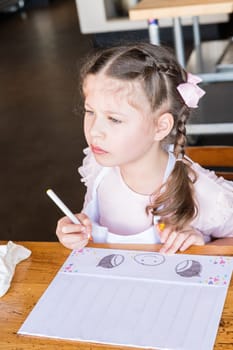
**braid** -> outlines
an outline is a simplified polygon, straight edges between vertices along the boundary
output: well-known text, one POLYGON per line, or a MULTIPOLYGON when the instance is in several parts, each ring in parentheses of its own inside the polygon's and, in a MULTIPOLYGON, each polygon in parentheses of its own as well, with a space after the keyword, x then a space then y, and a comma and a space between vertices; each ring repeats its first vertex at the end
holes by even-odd
POLYGON ((151 210, 154 215, 158 215, 163 217, 163 221, 177 229, 180 229, 189 223, 197 214, 197 207, 195 202, 193 193, 194 191, 193 184, 196 180, 196 174, 191 168, 189 163, 184 159, 186 139, 186 121, 188 117, 188 108, 185 104, 181 110, 175 126, 176 132, 174 146, 174 154, 177 161, 176 162, 173 170, 166 182, 159 189, 154 195, 154 201, 152 205, 147 207, 147 211, 151 210))
POLYGON ((156 65, 158 73, 167 74, 165 75, 173 77, 175 76, 179 73, 178 72, 175 68, 175 67, 168 63, 167 64, 165 63, 157 63, 157 65, 156 65))
POLYGON ((187 139, 186 138, 186 123, 188 116, 186 113, 187 113, 187 108, 184 104, 177 119, 176 128, 176 132, 174 146, 174 154, 177 160, 178 159, 183 159, 185 152, 185 147, 187 139))
MULTIPOLYGON (((153 215, 159 216, 163 217, 163 221, 167 224, 179 230, 190 222, 197 214, 198 210, 194 198, 194 193, 193 184, 196 180, 196 175, 184 157, 185 153, 185 148, 187 140, 186 135, 186 123, 190 114, 190 110, 184 103, 178 94, 176 94, 173 105, 178 107, 172 112, 174 117, 173 138, 174 149, 173 151, 177 161, 172 172, 165 183, 154 193, 153 198, 152 205, 147 207, 147 211, 151 211, 153 215), (176 111, 181 104, 179 111, 177 114, 176 111)), ((172 96, 169 82, 174 79, 177 79, 178 72, 174 66, 164 65, 157 65, 157 72, 159 73, 166 83, 167 93, 167 99, 172 96)))
POLYGON ((178 78, 182 82, 182 78, 179 69, 169 60, 165 63, 164 60, 159 60, 155 61, 150 55, 147 55, 142 74, 143 78, 144 87, 145 91, 150 103, 152 111, 156 110, 163 104, 170 100, 172 95, 170 85, 170 81, 177 81, 178 78))
POLYGON ((154 194, 154 199, 153 204, 147 207, 147 212, 151 211, 153 215, 157 215, 163 217, 162 221, 178 230, 187 225, 197 214, 197 207, 194 200, 193 195, 193 181, 190 177, 190 170, 189 166, 180 161, 175 163, 176 164, 166 183, 162 185, 160 189, 154 194))

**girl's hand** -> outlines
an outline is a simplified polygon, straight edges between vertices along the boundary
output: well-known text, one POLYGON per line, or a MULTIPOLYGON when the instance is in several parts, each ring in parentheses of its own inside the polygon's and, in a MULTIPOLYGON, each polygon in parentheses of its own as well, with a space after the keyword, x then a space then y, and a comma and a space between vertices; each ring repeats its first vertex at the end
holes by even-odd
POLYGON ((91 236, 92 229, 92 225, 90 219, 83 213, 79 213, 81 214, 76 214, 77 217, 81 223, 82 224, 73 224, 68 217, 64 217, 59 220, 57 226, 56 230, 56 234, 59 240, 66 248, 73 249, 81 249, 85 246, 86 246, 91 236))
MULTIPOLYGON (((199 231, 195 229, 191 226, 187 226, 181 230, 177 231, 168 227, 166 227, 161 231, 159 231, 160 238, 163 245, 161 249, 160 250, 161 253, 174 253, 178 251, 183 251, 190 247, 192 245, 204 245, 205 243, 203 236, 199 231)), ((158 231, 159 229, 157 225, 158 231)))

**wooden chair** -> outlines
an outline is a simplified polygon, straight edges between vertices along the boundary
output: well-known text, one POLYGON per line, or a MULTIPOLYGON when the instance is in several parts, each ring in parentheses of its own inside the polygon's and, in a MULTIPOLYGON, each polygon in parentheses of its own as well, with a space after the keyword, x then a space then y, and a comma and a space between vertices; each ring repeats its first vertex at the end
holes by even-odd
POLYGON ((186 153, 188 157, 190 157, 193 161, 198 163, 202 166, 210 169, 214 169, 218 176, 223 176, 225 179, 233 181, 233 147, 229 146, 188 146, 186 149, 186 153))

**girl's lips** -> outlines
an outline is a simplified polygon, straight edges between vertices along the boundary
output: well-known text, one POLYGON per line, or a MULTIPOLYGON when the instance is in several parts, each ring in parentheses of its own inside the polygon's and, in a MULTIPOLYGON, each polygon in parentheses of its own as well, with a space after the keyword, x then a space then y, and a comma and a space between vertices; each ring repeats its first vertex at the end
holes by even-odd
POLYGON ((94 154, 105 154, 108 153, 104 150, 96 146, 91 145, 91 149, 94 154))

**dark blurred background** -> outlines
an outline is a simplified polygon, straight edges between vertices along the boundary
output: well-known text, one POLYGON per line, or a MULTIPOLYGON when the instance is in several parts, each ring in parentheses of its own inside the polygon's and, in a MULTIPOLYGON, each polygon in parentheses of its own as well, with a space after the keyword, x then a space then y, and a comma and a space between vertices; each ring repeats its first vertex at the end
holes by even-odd
MULTIPOLYGON (((78 72, 86 54, 94 47, 111 45, 126 40, 148 40, 147 30, 96 34, 81 34, 75 0, 28 0, 16 5, 9 2, 8 6, 1 6, 5 0, 0 2, 0 142, 1 162, 0 219, 1 223, 0 240, 38 240, 51 241, 56 240, 55 232, 56 222, 63 215, 45 194, 46 188, 52 188, 74 212, 80 211, 82 207, 84 192, 77 169, 81 164, 83 156, 82 151, 85 145, 82 129, 82 103, 79 92, 78 72)), ((233 82, 206 84, 204 88, 208 92, 201 108, 203 114, 212 120, 221 118, 221 113, 231 115, 233 110, 232 92, 233 82)), ((233 21, 220 25, 207 25, 202 27, 202 36, 208 40, 227 37, 233 21)), ((213 136, 198 136, 189 142, 200 144, 232 144, 232 134, 213 136)), ((165 27, 161 32, 162 40, 166 45, 173 45, 171 29, 165 27)), ((187 27, 184 33, 186 40, 186 55, 191 54, 192 44, 191 28, 187 27)))

